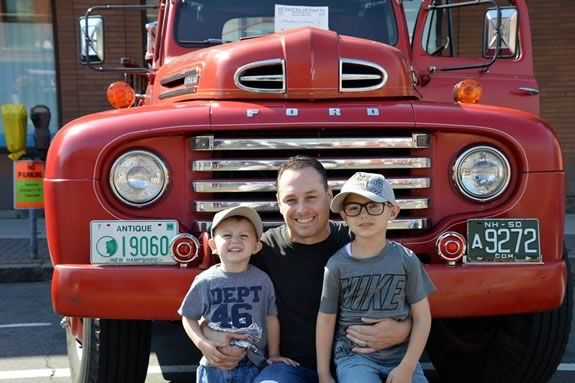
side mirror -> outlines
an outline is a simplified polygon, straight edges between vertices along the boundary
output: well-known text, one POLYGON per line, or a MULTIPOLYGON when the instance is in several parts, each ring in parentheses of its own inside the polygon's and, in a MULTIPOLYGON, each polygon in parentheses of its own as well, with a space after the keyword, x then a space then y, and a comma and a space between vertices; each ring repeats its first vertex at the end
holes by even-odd
POLYGON ((87 17, 83 16, 79 18, 80 38, 80 64, 99 64, 104 62, 104 21, 102 16, 89 16, 87 17))
MULTIPOLYGON (((500 7, 500 45, 497 57, 516 57, 518 53, 518 10, 514 7, 500 7)), ((485 13, 484 22, 483 45, 483 57, 490 58, 494 56, 497 49, 497 38, 498 12, 496 8, 490 8, 485 13)))
POLYGON ((157 21, 153 21, 145 25, 147 34, 145 60, 151 62, 153 58, 156 41, 157 21))

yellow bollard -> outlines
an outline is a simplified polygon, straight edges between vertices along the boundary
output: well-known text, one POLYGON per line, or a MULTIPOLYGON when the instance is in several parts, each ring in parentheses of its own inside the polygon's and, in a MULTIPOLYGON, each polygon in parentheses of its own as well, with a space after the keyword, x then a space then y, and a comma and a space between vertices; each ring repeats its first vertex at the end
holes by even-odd
POLYGON ((7 149, 10 153, 9 158, 13 160, 17 160, 26 154, 27 122, 27 112, 25 106, 21 104, 3 104, 1 107, 2 116, 7 149))

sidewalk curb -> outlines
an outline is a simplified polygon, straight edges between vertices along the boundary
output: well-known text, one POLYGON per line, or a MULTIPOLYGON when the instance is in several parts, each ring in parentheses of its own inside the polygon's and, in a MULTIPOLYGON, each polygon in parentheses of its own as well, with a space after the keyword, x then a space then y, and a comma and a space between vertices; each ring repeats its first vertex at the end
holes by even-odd
POLYGON ((23 264, 8 264, 0 265, 0 281, 3 283, 49 281, 52 277, 53 268, 49 260, 38 260, 23 264))

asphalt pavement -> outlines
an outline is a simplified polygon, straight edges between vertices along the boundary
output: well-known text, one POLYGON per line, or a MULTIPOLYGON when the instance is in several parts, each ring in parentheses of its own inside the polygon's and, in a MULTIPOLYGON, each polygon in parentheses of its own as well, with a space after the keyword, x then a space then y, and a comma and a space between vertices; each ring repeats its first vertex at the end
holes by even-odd
MULTIPOLYGON (((26 214, 14 211, 0 213, 0 282, 22 282, 45 281, 50 280, 52 272, 45 229, 45 222, 40 213, 36 221, 37 235, 36 252, 33 251, 32 235, 33 231, 33 221, 26 214)), ((571 275, 575 278, 575 214, 567 214, 565 221, 565 242, 570 255, 571 275)))

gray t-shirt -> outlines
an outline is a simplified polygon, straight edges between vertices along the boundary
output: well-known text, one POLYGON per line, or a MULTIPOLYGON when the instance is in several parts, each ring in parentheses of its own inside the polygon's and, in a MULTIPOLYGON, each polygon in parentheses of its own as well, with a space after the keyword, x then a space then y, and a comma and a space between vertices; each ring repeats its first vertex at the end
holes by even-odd
MULTIPOLYGON (((177 312, 184 317, 194 320, 199 320, 202 316, 210 323, 216 324, 223 329, 232 331, 243 328, 259 326, 261 330, 261 338, 254 345, 257 351, 252 350, 248 351, 248 359, 257 366, 265 365, 267 352, 266 325, 266 316, 277 315, 276 299, 270 277, 255 266, 249 265, 246 271, 237 273, 224 272, 220 264, 216 264, 196 277, 177 312)), ((207 360, 203 357, 200 363, 207 366, 207 360)))
MULTIPOLYGON (((335 359, 350 353, 355 344, 345 337, 345 330, 349 325, 363 324, 361 317, 378 318, 391 318, 402 320, 408 317, 411 304, 416 303, 431 293, 435 288, 416 255, 412 251, 397 243, 388 240, 383 250, 377 256, 361 259, 352 257, 349 244, 338 251, 329 259, 324 272, 324 281, 320 307, 320 311, 327 314, 339 313, 334 348, 335 359)), ((391 348, 364 355, 373 360, 392 364, 400 362, 407 349, 407 341, 391 348)))

